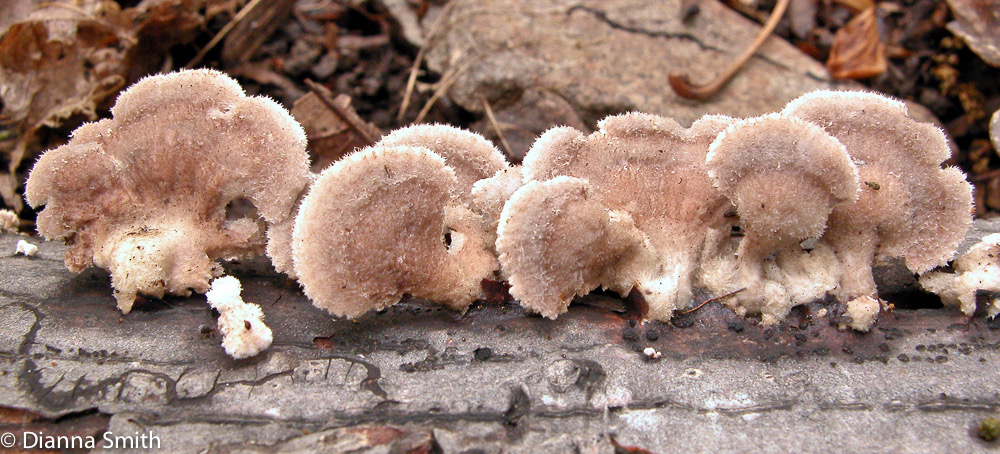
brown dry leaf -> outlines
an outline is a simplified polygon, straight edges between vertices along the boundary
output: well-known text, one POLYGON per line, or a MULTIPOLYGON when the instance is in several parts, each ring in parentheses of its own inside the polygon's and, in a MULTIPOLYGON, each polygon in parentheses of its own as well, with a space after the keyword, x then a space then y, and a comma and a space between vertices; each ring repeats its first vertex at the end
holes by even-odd
POLYGON ((879 38, 875 9, 872 7, 860 13, 836 32, 833 45, 826 66, 832 77, 839 79, 861 79, 873 77, 884 72, 887 68, 886 50, 879 38))
POLYGON ((5 158, 6 169, 0 169, 0 194, 6 206, 20 211, 24 204, 16 192, 21 182, 18 172, 23 172, 22 163, 40 151, 39 132, 43 127, 59 127, 69 118, 79 121, 94 120, 99 108, 128 83, 161 67, 165 49, 177 43, 192 40, 205 19, 197 12, 214 0, 146 0, 136 7, 123 10, 112 0, 68 0, 60 2, 44 2, 26 17, 21 16, 0 35, 0 97, 4 103, 0 116, 0 126, 3 138, 0 142, 0 157, 5 158))
POLYGON ((259 4, 237 23, 223 41, 222 59, 226 66, 232 66, 249 61, 260 47, 291 14, 295 6, 295 0, 269 0, 259 4))
POLYGON ((835 0, 835 2, 851 9, 858 12, 865 11, 870 8, 874 7, 874 0, 835 0))
POLYGON ((1000 0, 946 0, 955 15, 955 21, 948 23, 947 28, 968 44, 971 49, 990 65, 1000 67, 1000 0))
POLYGON ((292 115, 303 125, 308 139, 310 152, 313 156, 313 171, 319 171, 354 150, 375 143, 382 134, 378 128, 360 118, 351 106, 351 98, 343 93, 334 97, 328 89, 320 85, 306 80, 312 91, 296 101, 291 110, 292 115))
MULTIPOLYGON (((27 20, 12 24, 0 39, 0 92, 4 105, 0 118, 0 123, 17 136, 12 150, 6 150, 9 158, 7 172, 14 174, 26 156, 38 130, 44 126, 56 127, 61 121, 74 115, 93 118, 99 101, 116 92, 125 84, 123 48, 131 46, 131 39, 120 26, 123 16, 116 3, 109 0, 96 0, 80 6, 59 3, 47 5, 31 14, 27 20)), ((7 205, 19 211, 23 206, 20 198, 10 199, 11 189, 1 191, 7 205)))

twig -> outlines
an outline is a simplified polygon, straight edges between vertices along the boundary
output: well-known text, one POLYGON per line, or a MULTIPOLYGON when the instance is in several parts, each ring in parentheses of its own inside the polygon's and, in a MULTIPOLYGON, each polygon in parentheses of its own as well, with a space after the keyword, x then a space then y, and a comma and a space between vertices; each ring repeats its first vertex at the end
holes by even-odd
POLYGON ((712 302, 716 302, 729 297, 746 290, 745 287, 715 298, 709 299, 701 303, 695 307, 691 309, 683 311, 678 311, 677 314, 684 315, 693 312, 699 309, 705 305, 712 302))
POLYGON ((463 65, 439 82, 439 86, 425 104, 415 119, 413 123, 421 123, 430 110, 436 102, 457 80, 471 65, 479 59, 479 55, 466 61, 463 65))
POLYGON ((988 181, 999 176, 1000 176, 1000 170, 995 170, 981 174, 975 175, 970 176, 969 180, 974 183, 979 183, 983 182, 988 181))
POLYGON ((495 117, 491 107, 485 97, 480 97, 487 117, 491 125, 497 134, 507 154, 507 156, 512 157, 513 155, 512 151, 504 135, 500 126, 495 117))
POLYGON ((350 102, 348 96, 342 94, 335 98, 329 89, 307 78, 305 82, 312 92, 316 94, 319 100, 348 127, 359 136, 362 141, 367 145, 375 144, 381 134, 375 127, 367 123, 356 114, 353 110, 348 107, 350 102))
POLYGON ((202 48, 199 53, 184 67, 188 69, 192 68, 199 64, 204 57, 243 19, 258 5, 260 4, 262 0, 250 0, 233 18, 233 19, 220 30, 205 47, 202 48))
POLYGON ((455 2, 451 0, 444 8, 440 14, 435 20, 424 39, 424 43, 418 51, 411 68, 404 94, 397 117, 397 121, 402 121, 404 115, 411 101, 412 94, 415 86, 420 67, 427 49, 431 41, 438 31, 445 18, 450 14, 455 2))
POLYGON ((720 90, 760 48, 771 34, 786 10, 789 0, 779 0, 768 20, 751 45, 744 51, 742 55, 712 81, 704 85, 693 85, 685 74, 670 74, 668 78, 670 85, 679 96, 690 99, 705 100, 712 96, 720 90))

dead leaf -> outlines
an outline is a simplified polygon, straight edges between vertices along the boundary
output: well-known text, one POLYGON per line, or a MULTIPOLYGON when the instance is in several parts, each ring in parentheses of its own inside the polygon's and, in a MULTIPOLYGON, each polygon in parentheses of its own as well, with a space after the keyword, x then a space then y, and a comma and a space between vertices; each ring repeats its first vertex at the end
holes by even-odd
POLYGON ((360 118, 351 106, 351 98, 343 93, 335 97, 323 86, 306 80, 312 91, 295 102, 290 112, 303 126, 309 141, 309 149, 313 155, 313 170, 318 171, 355 149, 374 144, 382 134, 378 128, 360 118))
MULTIPOLYGON (((27 20, 12 24, 0 39, 0 92, 4 105, 0 118, 0 124, 16 134, 12 150, 6 150, 9 159, 7 172, 14 175, 36 139, 36 133, 43 126, 55 127, 70 116, 79 115, 88 119, 93 119, 99 102, 125 85, 123 49, 131 45, 131 38, 119 27, 123 16, 114 2, 107 0, 91 2, 82 7, 68 4, 51 4, 32 13, 27 20)), ((19 197, 9 198, 14 188, 6 188, 0 192, 8 206, 18 211, 24 206, 19 197)))
POLYGON ((6 158, 6 169, 0 170, 0 195, 7 206, 20 212, 24 204, 17 192, 21 182, 22 163, 40 153, 39 132, 44 127, 61 127, 70 117, 75 122, 95 120, 98 109, 128 83, 161 68, 166 49, 179 42, 193 40, 204 19, 198 12, 214 0, 146 0, 136 7, 123 10, 112 0, 76 0, 60 2, 45 2, 27 16, 12 24, 0 35, 0 96, 3 102, 0 123, 4 137, 0 142, 0 156, 6 158))
POLYGON ((873 77, 884 72, 887 68, 886 50, 879 38, 875 8, 871 7, 859 14, 836 32, 833 45, 826 66, 832 77, 839 79, 861 79, 873 77))
POLYGON ((857 12, 865 11, 870 8, 874 6, 874 0, 835 0, 835 2, 851 9, 857 12))
POLYGON ((291 14, 295 6, 295 0, 270 0, 260 4, 252 10, 237 24, 233 28, 223 41, 222 60, 229 66, 247 62, 251 59, 260 47, 272 34, 291 14))
POLYGON ((955 16, 955 20, 947 24, 948 30, 957 35, 977 54, 990 65, 1000 67, 1000 0, 946 0, 955 16))

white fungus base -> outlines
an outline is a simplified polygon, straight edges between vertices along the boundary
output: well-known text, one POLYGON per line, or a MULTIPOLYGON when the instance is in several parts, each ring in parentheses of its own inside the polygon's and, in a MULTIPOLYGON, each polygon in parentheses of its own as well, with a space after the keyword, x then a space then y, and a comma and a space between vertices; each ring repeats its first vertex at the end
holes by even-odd
POLYGON ((878 298, 870 296, 861 296, 846 303, 847 308, 846 315, 852 319, 848 324, 854 330, 865 332, 869 331, 876 321, 881 307, 881 303, 878 298))
POLYGON ((940 296, 944 304, 957 306, 967 315, 973 315, 977 309, 976 292, 981 290, 994 293, 986 309, 990 318, 1000 314, 1000 301, 995 295, 1000 292, 1000 232, 986 236, 953 263, 954 273, 939 271, 929 272, 920 277, 919 281, 922 287, 940 296))
POLYGON ((210 305, 221 313, 218 322, 218 329, 223 337, 222 345, 228 355, 236 359, 241 359, 254 356, 270 346, 273 340, 272 330, 263 323, 263 313, 258 305, 244 302, 241 297, 241 284, 237 278, 230 276, 225 276, 214 280, 206 296, 210 305))

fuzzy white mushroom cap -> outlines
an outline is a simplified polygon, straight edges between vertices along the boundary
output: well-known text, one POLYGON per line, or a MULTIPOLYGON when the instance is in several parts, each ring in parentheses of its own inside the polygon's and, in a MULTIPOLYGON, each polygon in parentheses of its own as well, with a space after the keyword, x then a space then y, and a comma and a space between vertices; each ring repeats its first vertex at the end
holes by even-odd
MULTIPOLYGON (((781 243, 797 243, 806 239, 819 237, 825 229, 827 219, 834 206, 857 200, 859 188, 858 172, 842 144, 817 126, 796 118, 770 114, 737 122, 727 128, 712 142, 706 160, 709 176, 715 186, 735 204, 748 237, 744 243, 763 243, 764 250, 755 252, 758 257, 775 252, 781 243)), ((741 256, 751 252, 744 245, 741 256)))
MULTIPOLYGON (((950 157, 951 152, 943 131, 931 124, 918 122, 909 116, 905 104, 877 93, 817 91, 802 96, 789 103, 782 113, 817 124, 843 144, 858 168, 861 191, 857 203, 838 206, 831 215, 829 234, 825 236, 845 261, 855 261, 850 266, 853 270, 878 257, 902 257, 912 271, 922 273, 951 259, 971 222, 972 188, 961 171, 954 167, 941 168, 941 163, 950 157), (853 254, 859 258, 845 258, 853 254)), ((870 275, 851 279, 845 281, 847 297, 852 298, 873 292, 870 275)))
MULTIPOLYGON (((628 261, 629 275, 615 273, 615 280, 600 284, 626 295, 634 284, 649 304, 648 317, 667 321, 675 309, 690 306, 693 302, 693 288, 705 239, 709 231, 730 229, 730 220, 723 215, 730 206, 729 202, 712 184, 707 175, 705 160, 710 142, 734 119, 721 116, 705 116, 686 129, 670 119, 649 114, 629 113, 606 118, 599 123, 599 130, 588 136, 572 128, 560 127, 549 130, 536 141, 524 159, 522 171, 526 182, 551 180, 561 176, 578 178, 586 181, 592 204, 620 217, 626 215, 651 248, 644 253, 647 259, 628 261)), ((551 270, 553 275, 561 275, 562 271, 551 270)), ((524 222, 533 223, 527 216, 524 222)))
POLYGON ((218 320, 218 329, 223 337, 222 345, 227 354, 236 359, 248 358, 256 355, 270 346, 273 340, 272 330, 264 324, 264 314, 258 305, 244 302, 241 296, 241 285, 238 279, 232 276, 225 276, 216 279, 212 282, 211 287, 206 293, 207 302, 221 314, 218 320))
POLYGON ((808 253, 799 246, 803 240, 819 238, 826 229, 828 217, 835 206, 856 201, 859 189, 858 172, 842 144, 819 127, 801 119, 775 114, 734 122, 713 141, 706 159, 708 174, 715 186, 734 203, 744 234, 730 266, 737 266, 729 275, 706 276, 706 285, 720 295, 742 288, 740 293, 726 301, 732 306, 762 314, 764 322, 773 322, 784 318, 793 306, 822 298, 826 292, 835 288, 839 278, 836 258, 825 247, 808 253))
POLYGON ((447 165, 454 170, 457 184, 454 190, 459 200, 467 205, 472 203, 471 191, 476 182, 489 178, 509 167, 502 152, 480 134, 452 126, 440 124, 419 124, 405 127, 393 131, 379 140, 378 147, 412 146, 423 147, 442 157, 447 165))

